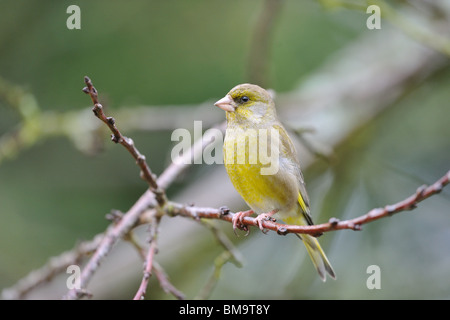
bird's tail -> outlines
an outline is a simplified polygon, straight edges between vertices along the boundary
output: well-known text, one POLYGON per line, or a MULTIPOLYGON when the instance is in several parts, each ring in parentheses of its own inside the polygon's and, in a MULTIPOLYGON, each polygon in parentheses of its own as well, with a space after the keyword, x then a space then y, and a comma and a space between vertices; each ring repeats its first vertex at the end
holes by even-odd
POLYGON ((336 279, 335 273, 330 263, 322 249, 317 239, 310 235, 304 234, 300 235, 296 234, 303 242, 305 245, 308 253, 321 278, 325 283, 326 279, 326 273, 334 279, 336 279))
MULTIPOLYGON (((327 273, 331 278, 336 279, 335 273, 328 259, 322 249, 316 237, 306 234, 301 234, 303 235, 296 234, 303 242, 305 245, 308 253, 322 280, 325 282, 327 273)), ((286 223, 290 224, 303 225, 313 225, 312 219, 309 213, 309 208, 308 203, 305 199, 305 197, 299 192, 298 200, 299 206, 295 207, 295 212, 283 219, 286 223)), ((306 190, 305 192, 303 194, 306 194, 306 190)))

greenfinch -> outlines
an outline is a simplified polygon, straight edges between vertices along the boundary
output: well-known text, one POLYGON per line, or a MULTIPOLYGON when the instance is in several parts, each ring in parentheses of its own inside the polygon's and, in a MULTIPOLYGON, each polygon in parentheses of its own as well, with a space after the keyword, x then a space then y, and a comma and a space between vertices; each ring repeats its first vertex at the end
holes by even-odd
MULTIPOLYGON (((251 210, 236 213, 232 220, 234 230, 244 227, 242 218, 257 213, 256 221, 263 232, 262 221, 272 219, 272 215, 277 214, 286 224, 305 225, 312 225, 308 195, 295 148, 285 129, 278 119, 272 97, 267 91, 257 85, 249 84, 240 84, 230 90, 226 96, 215 103, 216 106, 226 111, 227 126, 223 148, 225 168, 233 185, 251 210)), ((296 234, 303 242, 321 279, 326 281, 326 273, 334 279, 336 278, 334 271, 319 243, 315 237, 305 234, 300 235, 296 234)))

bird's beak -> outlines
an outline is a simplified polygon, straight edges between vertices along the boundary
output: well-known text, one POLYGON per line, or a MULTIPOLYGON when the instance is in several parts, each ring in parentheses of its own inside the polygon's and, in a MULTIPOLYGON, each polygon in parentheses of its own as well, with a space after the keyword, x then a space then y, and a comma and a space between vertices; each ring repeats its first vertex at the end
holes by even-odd
POLYGON ((217 101, 214 105, 226 111, 230 112, 234 112, 235 110, 234 102, 230 95, 226 95, 225 97, 217 101))

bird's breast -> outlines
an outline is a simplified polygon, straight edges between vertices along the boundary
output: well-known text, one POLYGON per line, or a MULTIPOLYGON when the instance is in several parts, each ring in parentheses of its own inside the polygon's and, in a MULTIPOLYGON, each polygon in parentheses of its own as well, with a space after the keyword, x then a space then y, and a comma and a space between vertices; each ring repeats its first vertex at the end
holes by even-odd
MULTIPOLYGON (((259 140, 261 135, 258 129, 245 129, 237 128, 232 130, 227 129, 224 145, 224 162, 226 170, 234 187, 250 207, 257 213, 262 213, 271 211, 276 209, 281 211, 290 209, 296 202, 298 195, 298 190, 294 176, 288 173, 282 165, 274 174, 265 174, 264 169, 271 165, 262 160, 277 150, 267 150, 267 154, 262 157, 261 153, 266 151, 259 148, 261 144, 259 140)), ((278 154, 276 161, 280 161, 278 154)))

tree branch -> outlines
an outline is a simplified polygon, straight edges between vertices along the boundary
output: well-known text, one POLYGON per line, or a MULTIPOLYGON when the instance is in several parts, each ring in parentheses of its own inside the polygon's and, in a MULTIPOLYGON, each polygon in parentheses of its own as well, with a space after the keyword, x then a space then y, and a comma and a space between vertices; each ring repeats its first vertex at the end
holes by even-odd
POLYGON ((80 286, 81 290, 73 289, 68 292, 62 299, 77 299, 84 296, 84 292, 88 284, 103 260, 113 247, 117 240, 123 237, 135 226, 139 219, 140 215, 152 205, 157 207, 157 204, 153 193, 149 190, 147 190, 121 219, 107 230, 102 240, 98 246, 95 252, 84 268, 80 276, 80 286))
MULTIPOLYGON (((2 297, 6 299, 16 299, 21 298, 40 284, 49 280, 57 274, 65 271, 68 265, 76 264, 82 256, 97 249, 90 262, 95 268, 86 266, 81 276, 82 282, 81 288, 84 288, 98 267, 101 260, 111 248, 114 242, 119 238, 118 234, 121 229, 126 229, 127 221, 131 220, 132 213, 140 212, 138 203, 144 202, 153 196, 148 190, 129 212, 112 228, 108 229, 104 238, 102 234, 97 235, 93 240, 81 243, 75 248, 49 260, 47 264, 41 268, 32 272, 26 277, 21 280, 13 287, 3 290, 2 297)), ((422 186, 411 196, 392 205, 388 205, 382 208, 376 208, 359 217, 343 221, 333 218, 327 223, 310 226, 285 225, 269 221, 263 221, 263 227, 283 235, 290 233, 305 233, 315 235, 325 232, 347 229, 354 230, 361 230, 363 225, 400 212, 414 209, 422 201, 441 192, 444 187, 450 183, 450 170, 445 175, 428 187, 422 186)), ((166 207, 167 214, 185 216, 196 220, 200 218, 222 220, 231 222, 234 213, 230 212, 227 208, 212 208, 192 207, 173 202, 169 202, 166 207)), ((165 274, 154 260, 153 263, 154 271, 164 291, 170 292, 180 299, 185 299, 184 295, 170 284, 164 285, 166 281, 159 278, 165 274)), ((69 291, 65 298, 79 298, 86 294, 86 289, 69 291)), ((254 218, 245 216, 243 223, 248 226, 258 226, 254 218)), ((240 259, 234 250, 229 249, 229 257, 239 265, 240 259)), ((224 245, 223 241, 214 233, 218 240, 228 250, 229 245, 224 245)), ((145 220, 140 223, 149 222, 145 220)))
MULTIPOLYGON (((62 298, 67 299, 75 299, 80 298, 84 295, 85 289, 102 261, 111 250, 114 244, 125 235, 138 223, 141 216, 148 208, 154 208, 158 206, 158 202, 155 198, 155 193, 148 189, 120 220, 111 228, 106 233, 94 254, 83 270, 80 277, 80 284, 81 290, 72 289, 62 298)), ((176 158, 171 165, 169 165, 156 181, 150 183, 158 188, 164 189, 170 186, 177 176, 189 166, 189 159, 194 158, 202 154, 203 149, 212 142, 212 134, 210 130, 209 136, 206 134, 190 148, 188 152, 176 158)), ((105 116, 99 103, 97 90, 93 86, 91 80, 85 76, 85 82, 87 87, 82 90, 91 96, 94 106, 94 113, 98 117, 108 126, 113 133, 113 141, 120 141, 126 144, 127 142, 122 136, 115 125, 115 121, 111 118, 105 116)), ((154 180, 153 176, 149 168, 147 176, 154 180)), ((126 146, 127 150, 134 148, 134 144, 130 146, 126 146)), ((139 153, 132 151, 131 153, 136 160, 135 155, 139 153)), ((224 131, 224 123, 218 126, 224 131)), ((164 196, 165 207, 167 203, 164 196)))
POLYGON ((155 194, 157 202, 162 207, 166 201, 165 193, 163 189, 159 188, 154 175, 151 171, 146 161, 145 156, 140 153, 135 146, 133 140, 130 138, 123 136, 116 126, 114 117, 106 117, 103 111, 103 107, 98 100, 98 93, 89 77, 85 76, 84 80, 86 85, 82 90, 87 94, 89 94, 94 104, 93 111, 96 117, 103 121, 108 126, 112 133, 111 137, 113 142, 121 144, 126 148, 136 161, 141 170, 141 177, 148 182, 150 190, 155 194))
POLYGON ((40 285, 50 281, 55 276, 66 271, 68 266, 78 264, 83 257, 97 249, 102 239, 102 234, 98 234, 91 241, 84 241, 78 244, 74 249, 64 252, 57 256, 50 258, 46 264, 40 268, 30 272, 27 276, 23 278, 11 287, 3 290, 1 295, 3 299, 14 300, 24 298, 27 294, 40 285))
POLYGON ((157 246, 157 236, 160 218, 154 215, 153 223, 150 224, 150 246, 148 250, 146 258, 144 263, 145 263, 143 279, 142 279, 140 287, 135 295, 134 300, 143 300, 146 292, 153 267, 154 255, 156 254, 157 246))
MULTIPOLYGON (((380 208, 373 209, 364 215, 353 219, 342 221, 335 218, 331 218, 328 223, 308 226, 290 225, 282 224, 271 221, 263 221, 262 225, 265 229, 275 231, 281 235, 285 235, 289 233, 308 234, 318 236, 325 232, 347 229, 356 230, 362 230, 361 226, 379 219, 387 217, 399 212, 411 210, 417 207, 417 204, 431 196, 440 192, 449 183, 450 177, 450 170, 446 174, 430 186, 422 186, 417 189, 416 193, 405 199, 397 203, 380 208)), ((234 214, 224 207, 219 209, 211 208, 191 207, 171 202, 167 205, 168 214, 190 217, 196 219, 202 218, 213 219, 218 219, 231 222, 234 214)), ((245 217, 243 220, 243 228, 250 226, 258 226, 256 219, 251 217, 245 217)))
MULTIPOLYGON (((179 290, 169 281, 168 276, 165 272, 163 268, 159 264, 157 261, 152 261, 152 270, 155 274, 156 278, 157 278, 161 288, 162 288, 165 293, 169 293, 173 295, 176 299, 182 300, 186 298, 184 294, 179 290)), ((141 246, 134 236, 134 233, 130 232, 126 238, 127 241, 131 243, 131 244, 137 251, 142 260, 146 261, 147 254, 145 249, 141 246)))
POLYGON ((153 270, 155 273, 155 275, 159 282, 161 287, 165 293, 170 293, 176 298, 180 300, 182 300, 186 299, 184 293, 177 289, 169 280, 167 275, 161 266, 155 261, 153 261, 153 270))

